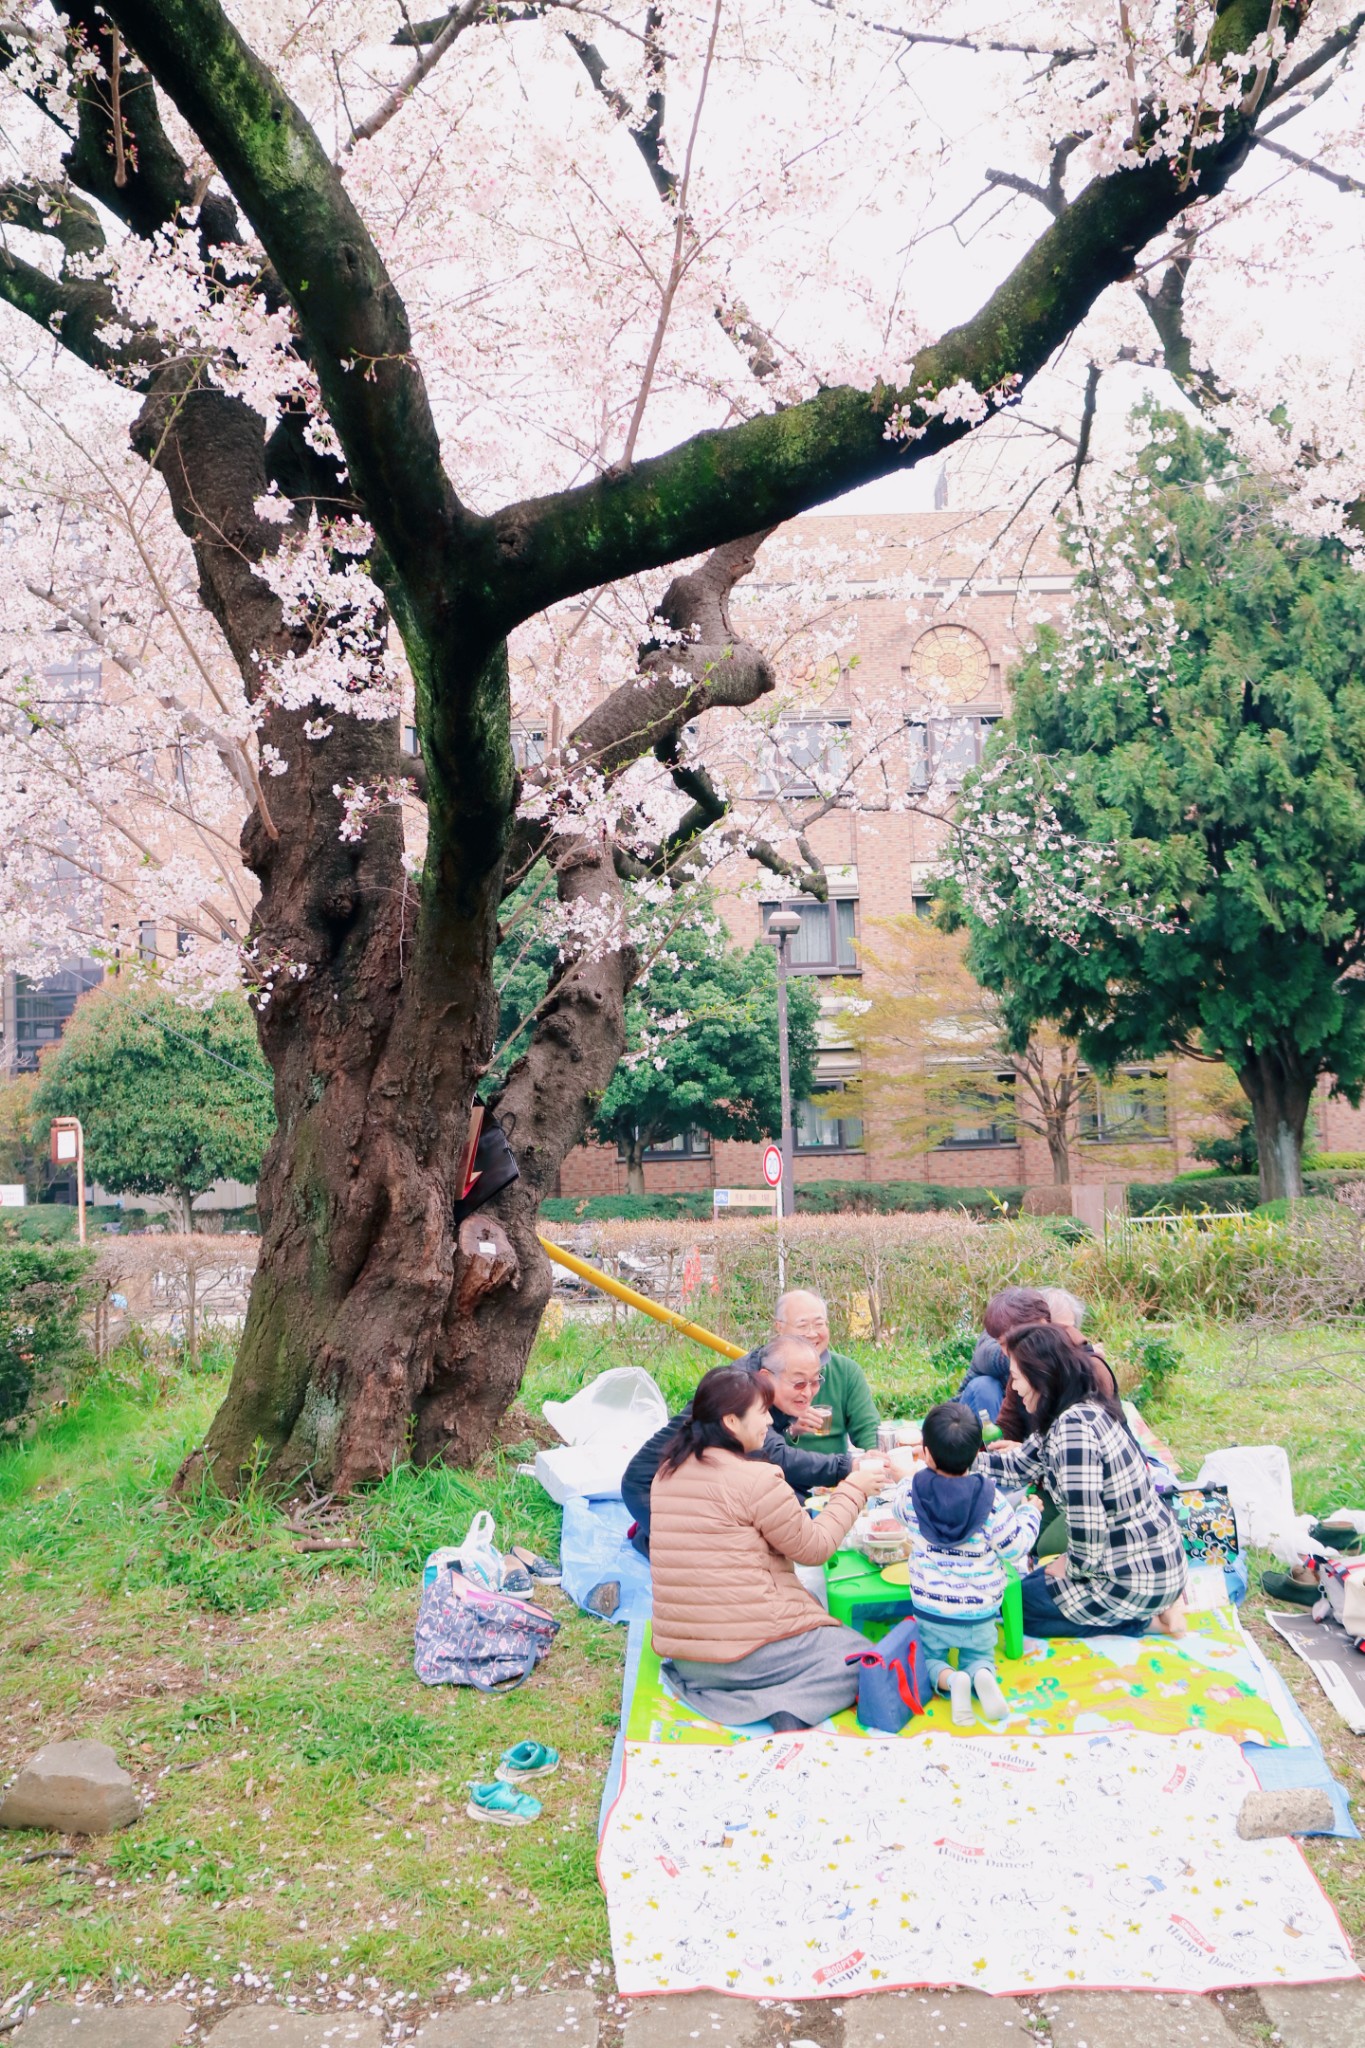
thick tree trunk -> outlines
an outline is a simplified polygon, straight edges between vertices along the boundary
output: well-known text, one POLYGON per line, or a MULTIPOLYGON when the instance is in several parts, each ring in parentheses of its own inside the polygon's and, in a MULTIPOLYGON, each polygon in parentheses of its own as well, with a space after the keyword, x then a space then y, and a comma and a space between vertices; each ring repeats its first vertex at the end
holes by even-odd
MULTIPOLYGON (((323 739, 307 737, 308 713, 266 708, 262 735, 284 766, 243 828, 243 855, 262 885, 252 931, 260 1041, 273 1071, 278 1127, 258 1175, 262 1250, 230 1391, 180 1484, 209 1471, 227 1491, 262 1460, 270 1483, 346 1492, 411 1458, 469 1464, 486 1450, 518 1388, 552 1281, 536 1232, 538 1210, 624 1048, 624 999, 637 970, 610 836, 562 817, 515 844, 512 869, 546 858, 571 927, 594 932, 591 949, 567 960, 496 1103, 522 1178, 455 1229, 453 1183, 473 1101, 490 1065, 497 1011, 493 964, 515 801, 505 648, 447 639, 432 648, 411 619, 404 633, 417 690, 430 833, 420 883, 406 875, 400 810, 382 803, 360 839, 343 840, 341 789, 381 789, 401 768, 396 722, 333 717, 323 739)), ((237 399, 185 385, 173 370, 150 393, 134 439, 165 477, 179 521, 194 541, 203 597, 220 622, 253 696, 260 697, 266 664, 302 650, 255 565, 280 542, 254 505, 273 476, 306 518, 311 494, 324 501, 338 483, 284 427, 266 444, 260 419, 237 399)), ((644 657, 644 674, 593 711, 574 745, 606 773, 651 747, 663 756, 680 727, 713 701, 748 702, 772 687, 771 670, 731 634, 724 599, 753 562, 756 541, 732 544, 667 591, 660 610, 687 647, 644 657)))
POLYGON ((627 1141, 627 1191, 629 1195, 642 1197, 647 1193, 644 1170, 645 1142, 637 1132, 627 1141))
POLYGON ((1260 1199, 1299 1198, 1303 1193, 1302 1155, 1308 1115, 1317 1076, 1291 1047, 1271 1046, 1249 1056, 1236 1069, 1238 1079, 1252 1106, 1259 1154, 1260 1199))
POLYGON ((1071 1179, 1071 1167, 1066 1117, 1050 1119, 1047 1128, 1047 1138, 1052 1168, 1054 1185, 1068 1185, 1071 1179))

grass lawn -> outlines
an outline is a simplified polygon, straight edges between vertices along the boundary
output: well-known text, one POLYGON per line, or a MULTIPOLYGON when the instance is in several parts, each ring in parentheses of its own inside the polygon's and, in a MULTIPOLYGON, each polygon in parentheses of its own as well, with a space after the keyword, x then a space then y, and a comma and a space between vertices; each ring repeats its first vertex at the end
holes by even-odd
MULTIPOLYGON (((399 1472, 350 1511, 357 1552, 304 1557, 267 1501, 168 1503, 168 1482, 223 1393, 222 1370, 163 1380, 134 1361, 96 1381, 22 1445, 0 1450, 0 1778, 45 1741, 85 1734, 110 1742, 153 1803, 133 1829, 86 1845, 75 1862, 21 1861, 42 1838, 0 1836, 0 1988, 207 1984, 229 2000, 273 1990, 315 2003, 398 2006, 610 1974, 606 1922, 594 1866, 598 1801, 617 1720, 625 1633, 550 1599, 565 1625, 548 1662, 516 1695, 491 1701, 461 1689, 426 1690, 412 1676, 411 1651, 421 1561, 430 1548, 461 1535, 475 1506, 491 1507, 503 1542, 520 1539, 555 1554, 558 1513, 516 1465, 531 1446, 511 1447, 477 1475, 399 1472), (501 1750, 527 1735, 555 1743, 565 1767, 542 1786, 545 1814, 532 1829, 498 1832, 465 1817, 465 1780, 489 1776, 501 1750)), ((1238 1440, 1284 1442, 1294 1463, 1300 1506, 1318 1511, 1365 1494, 1365 1422, 1340 1333, 1283 1342, 1273 1356, 1236 1333, 1177 1330, 1188 1363, 1150 1418, 1193 1468, 1203 1449, 1238 1440)), ((525 1390, 529 1410, 625 1358, 649 1364, 672 1404, 685 1398, 702 1364, 693 1348, 606 1324, 572 1326, 539 1346, 525 1390)), ((908 1413, 942 1391, 941 1372, 921 1350, 859 1350, 885 1408, 908 1413)), ((1356 1943, 1365 1949, 1365 1858, 1359 1844, 1310 1844, 1308 1854, 1356 1943)), ((1270 1643, 1351 1791, 1360 1790, 1365 1744, 1347 1734, 1298 1664, 1270 1643)), ((1244 1612, 1264 1642, 1254 1598, 1244 1612)))

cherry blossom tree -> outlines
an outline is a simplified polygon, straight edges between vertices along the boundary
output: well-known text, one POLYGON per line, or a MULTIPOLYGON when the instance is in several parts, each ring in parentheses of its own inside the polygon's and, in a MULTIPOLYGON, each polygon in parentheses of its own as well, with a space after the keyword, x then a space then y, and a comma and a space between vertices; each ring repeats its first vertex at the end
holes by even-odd
MULTIPOLYGON (((36 0, 0 30, 9 178, 0 188, 6 458, 4 952, 32 968, 126 913, 185 932, 167 977, 210 992, 244 968, 274 1080, 278 1128, 260 1177, 263 1250, 232 1388, 201 1453, 225 1486, 264 1446, 272 1479, 349 1489, 404 1456, 475 1458, 514 1394, 549 1287, 536 1209, 611 1076, 640 959, 626 893, 666 932, 675 899, 728 847, 753 852, 797 886, 824 887, 806 827, 776 782, 765 827, 716 758, 751 767, 774 662, 743 630, 739 591, 773 528, 839 493, 973 442, 995 451, 1023 508, 1048 474, 1079 490, 1093 450, 1100 375, 1153 354, 1236 433, 1265 442, 1305 525, 1342 531, 1365 458, 1331 360, 1248 348, 1227 318, 1221 266, 1247 279, 1294 210, 1296 261, 1331 242, 1319 201, 1352 204, 1358 120, 1349 66, 1363 19, 1330 0, 1085 0, 999 12, 982 0, 904 0, 875 20, 849 0, 464 1, 430 22, 358 0, 74 0, 63 14, 36 0), (493 1059, 500 905, 542 871, 558 906, 560 972, 497 1096, 522 1178, 456 1230, 452 1182, 473 1099, 493 1059), (53 656, 55 628, 102 658, 103 687, 53 656), (530 706, 547 722, 534 748, 517 739, 513 711, 530 706), (245 902, 232 844, 240 846, 260 894, 245 902), (967 245, 972 262, 956 273, 935 252, 967 245), (1268 141, 1293 118, 1306 146, 1268 141), (419 754, 403 751, 408 690, 419 754)), ((826 593, 820 578, 801 594, 817 640, 826 593)))

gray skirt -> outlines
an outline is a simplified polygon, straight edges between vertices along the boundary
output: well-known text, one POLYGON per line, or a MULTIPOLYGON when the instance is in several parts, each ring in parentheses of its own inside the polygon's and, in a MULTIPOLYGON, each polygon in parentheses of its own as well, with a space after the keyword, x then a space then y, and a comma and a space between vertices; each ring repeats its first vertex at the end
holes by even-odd
POLYGON ((662 1663, 664 1677, 687 1705, 724 1726, 742 1726, 781 1711, 812 1726, 853 1704, 857 1695, 857 1666, 847 1665, 845 1659, 868 1648, 867 1639, 843 1625, 825 1625, 764 1645, 731 1664, 677 1658, 662 1663))

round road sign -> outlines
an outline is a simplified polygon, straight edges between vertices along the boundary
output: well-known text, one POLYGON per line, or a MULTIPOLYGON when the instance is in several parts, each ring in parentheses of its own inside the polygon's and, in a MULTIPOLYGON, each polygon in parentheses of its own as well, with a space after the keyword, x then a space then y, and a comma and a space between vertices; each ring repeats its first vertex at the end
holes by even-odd
POLYGON ((778 1146, 770 1143, 764 1148, 762 1168, 765 1181, 769 1187, 776 1187, 781 1183, 783 1175, 783 1163, 782 1154, 778 1146))

